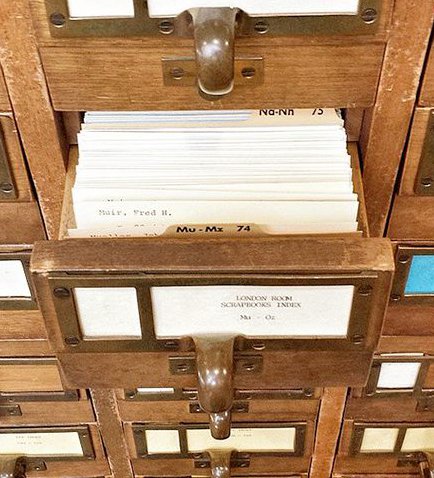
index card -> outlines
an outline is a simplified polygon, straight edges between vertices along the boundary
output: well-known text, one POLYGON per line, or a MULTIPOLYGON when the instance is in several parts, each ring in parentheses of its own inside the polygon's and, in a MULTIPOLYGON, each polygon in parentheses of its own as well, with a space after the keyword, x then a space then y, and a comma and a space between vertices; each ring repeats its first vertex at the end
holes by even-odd
POLYGON ((20 455, 44 457, 70 457, 75 456, 79 457, 84 455, 78 432, 48 432, 20 433, 17 429, 17 433, 0 433, 0 449, 2 454, 11 455, 20 455))
POLYGON ((374 453, 393 452, 398 435, 400 429, 396 428, 365 428, 363 438, 360 451, 363 453, 374 453))
POLYGON ((172 453, 180 453, 180 449, 179 434, 177 430, 146 430, 145 433, 147 450, 149 454, 172 453))
POLYGON ((295 448, 296 429, 292 427, 282 428, 265 428, 232 428, 230 437, 224 440, 217 440, 212 437, 209 429, 191 429, 187 430, 187 435, 188 451, 193 453, 203 451, 209 449, 233 449, 241 451, 262 452, 268 451, 285 452, 293 452, 295 448))
POLYGON ((68 0, 68 8, 70 19, 101 18, 121 18, 130 17, 134 18, 135 14, 134 5, 134 0, 68 0))
POLYGON ((78 317, 82 333, 85 340, 105 340, 128 339, 141 339, 142 337, 140 317, 137 298, 137 293, 135 288, 122 287, 117 288, 113 287, 99 288, 74 288, 74 294, 78 317))
POLYGON ((335 0, 331 1, 317 0, 268 0, 265 2, 262 0, 174 0, 167 2, 160 0, 148 0, 149 13, 151 17, 171 17, 176 16, 184 11, 192 8, 207 7, 224 7, 239 8, 253 16, 281 16, 304 15, 353 15, 357 14, 359 7, 359 0, 335 0))
POLYGON ((183 286, 151 287, 151 294, 155 333, 158 338, 169 338, 215 334, 225 334, 244 335, 248 337, 343 337, 347 335, 353 300, 354 286, 350 285, 332 286, 183 286))
POLYGON ((0 298, 13 297, 20 297, 29 298, 32 296, 22 262, 19 260, 0 260, 0 298))
POLYGON ((390 389, 411 389, 415 386, 418 376, 420 370, 421 364, 417 362, 413 363, 400 363, 396 362, 396 363, 391 362, 389 363, 382 363, 381 366, 380 373, 378 381, 377 388, 390 389))
POLYGON ((402 452, 425 451, 434 451, 434 428, 430 428, 428 427, 424 428, 408 428, 406 432, 405 437, 401 449, 402 452))

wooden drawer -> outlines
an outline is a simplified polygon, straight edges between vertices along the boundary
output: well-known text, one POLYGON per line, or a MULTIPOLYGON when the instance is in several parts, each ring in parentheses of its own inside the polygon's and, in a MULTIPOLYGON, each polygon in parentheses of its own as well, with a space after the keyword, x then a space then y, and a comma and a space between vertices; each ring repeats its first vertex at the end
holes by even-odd
POLYGON ((216 458, 208 453, 216 446, 224 450, 223 463, 231 462, 232 473, 242 476, 268 474, 306 473, 309 469, 310 459, 313 449, 315 422, 299 414, 300 420, 275 423, 236 423, 233 428, 231 438, 224 441, 213 442, 205 424, 159 424, 133 423, 124 425, 127 441, 130 447, 134 471, 138 475, 165 476, 169 475, 180 476, 188 475, 209 476, 211 467, 217 466, 216 458))
MULTIPOLYGON (((40 303, 68 388, 119 388, 132 389, 143 387, 199 388, 199 402, 209 414, 227 412, 231 407, 234 389, 282 389, 291 387, 364 386, 381 328, 392 275, 391 250, 387 240, 356 238, 300 238, 206 240, 202 239, 78 239, 38 243, 33 253, 32 268, 40 303), (337 334, 321 331, 301 339, 291 331, 279 331, 277 339, 251 328, 222 337, 223 322, 214 330, 207 329, 206 336, 183 327, 177 332, 166 332, 157 339, 155 314, 150 312, 158 305, 151 293, 177 290, 184 298, 185 287, 193 287, 196 301, 200 294, 216 293, 216 310, 212 297, 202 298, 201 312, 205 317, 245 319, 245 314, 225 314, 219 303, 243 301, 237 298, 255 290, 267 295, 258 302, 287 297, 287 303, 297 303, 297 294, 313 293, 309 303, 316 303, 316 295, 326 287, 327 299, 331 308, 333 294, 340 305, 347 293, 347 310, 344 314, 345 328, 340 339, 330 339, 337 334), (85 339, 85 315, 78 315, 77 303, 90 293, 92 304, 100 302, 105 312, 89 318, 93 328, 97 317, 106 317, 112 325, 122 316, 128 328, 135 322, 133 329, 110 332, 91 332, 92 339, 85 339), (224 379, 211 391, 199 383, 215 368, 224 379), (128 305, 135 312, 126 319, 124 308, 128 305), (111 300, 120 293, 129 295, 111 300), (117 312, 115 303, 123 305, 117 312)), ((318 313, 307 312, 303 323, 317 323, 318 313)), ((186 305, 190 311, 183 313, 183 299, 176 317, 191 316, 191 299, 186 305)), ((298 306, 281 305, 290 309, 306 307, 308 303, 301 299, 298 306)), ((269 311, 258 316, 268 322, 269 311)), ((273 311, 280 306, 269 304, 273 311)))
POLYGON ((76 425, 78 426, 52 427, 27 427, 7 428, 3 426, 0 429, 0 440, 2 444, 2 453, 10 455, 21 455, 24 469, 28 471, 25 476, 43 478, 61 477, 88 478, 93 478, 110 475, 99 433, 95 425, 76 425))
MULTIPOLYGON (((318 17, 305 17, 301 31, 295 18, 289 19, 295 26, 287 30, 298 34, 275 36, 271 25, 269 33, 261 36, 255 31, 253 36, 236 38, 235 57, 262 58, 263 83, 255 85, 242 75, 236 76, 235 89, 229 96, 212 103, 200 97, 194 84, 195 72, 188 71, 180 81, 168 79, 174 86, 164 86, 162 58, 177 58, 194 57, 193 39, 158 34, 158 26, 162 20, 157 20, 150 29, 155 35, 127 37, 135 29, 127 27, 116 37, 104 36, 106 22, 100 21, 98 29, 84 25, 86 32, 82 37, 71 38, 71 32, 81 21, 67 20, 63 27, 53 28, 53 38, 50 33, 50 18, 53 13, 66 12, 64 1, 32 0, 30 3, 41 56, 54 108, 65 111, 108 110, 188 109, 223 108, 230 109, 281 108, 283 104, 295 107, 368 107, 374 103, 393 7, 393 1, 363 2, 359 16, 330 19, 326 18, 321 27, 317 26, 318 17), (379 11, 375 21, 364 23, 361 17, 369 2, 379 11), (337 22, 344 26, 348 18, 358 28, 346 28, 345 34, 338 32, 337 22), (91 35, 102 35, 97 39, 91 35), (188 86, 177 86, 185 82, 188 86), (315 30, 323 33, 314 35, 315 30)), ((136 2, 136 9, 144 9, 142 2, 136 2)), ((172 69, 186 67, 175 63, 172 69)), ((247 69, 251 66, 247 60, 247 69)))
POLYGON ((396 474, 400 476, 413 474, 417 475, 422 462, 426 463, 426 458, 422 453, 421 447, 432 448, 432 434, 434 430, 432 422, 424 423, 404 421, 392 422, 365 421, 348 418, 344 422, 340 446, 335 465, 335 474, 356 474, 362 471, 367 474, 396 474))
POLYGON ((28 175, 18 132, 12 113, 3 113, 0 113, 0 146, 2 153, 0 156, 0 203, 4 201, 8 201, 29 202, 33 200, 33 194, 28 175))
MULTIPOLYGON (((121 419, 126 422, 144 421, 149 422, 169 422, 178 421, 186 423, 203 423, 204 415, 199 403, 197 390, 186 390, 172 389, 174 392, 155 392, 156 389, 142 389, 118 391, 118 403, 121 419)), ((315 418, 318 412, 321 393, 321 389, 300 389, 298 390, 239 390, 234 392, 234 403, 232 409, 233 421, 253 422, 295 420, 300 413, 308 415, 315 418)))
POLYGON ((387 353, 375 356, 368 381, 367 386, 362 389, 353 389, 347 409, 348 416, 366 420, 373 417, 379 421, 391 421, 406 420, 418 422, 434 421, 434 356, 420 353, 402 353, 387 353))
POLYGON ((91 404, 85 390, 66 390, 62 387, 57 361, 49 358, 28 359, 0 359, 0 414, 2 418, 2 423, 12 425, 51 425, 73 423, 83 423, 95 421, 91 404))
MULTIPOLYGON (((396 244, 396 270, 392 288, 390 304, 387 310, 384 328, 382 334, 386 337, 399 337, 407 340, 407 344, 401 343, 401 347, 417 352, 433 353, 433 343, 434 327, 431 320, 426 320, 431 316, 434 309, 432 280, 430 278, 434 272, 434 248, 431 242, 408 241, 396 244)), ((386 351, 396 351, 391 349, 386 346, 386 351)))

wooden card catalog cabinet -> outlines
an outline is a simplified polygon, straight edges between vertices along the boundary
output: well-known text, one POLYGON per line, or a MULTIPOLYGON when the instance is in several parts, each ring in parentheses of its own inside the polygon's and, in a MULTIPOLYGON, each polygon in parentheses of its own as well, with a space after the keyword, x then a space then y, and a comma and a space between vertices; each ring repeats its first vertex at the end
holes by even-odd
POLYGON ((373 105, 393 8, 393 0, 357 0, 325 2, 319 0, 266 2, 240 0, 236 2, 215 0, 170 2, 131 0, 112 2, 86 2, 82 0, 31 0, 30 4, 35 23, 42 59, 55 109, 67 111, 122 109, 193 109, 210 107, 206 100, 223 100, 226 108, 278 108, 289 104, 293 107, 365 107, 373 105), (107 61, 116 75, 107 72, 107 61))
POLYGON ((197 387, 200 405, 209 415, 214 436, 228 436, 234 388, 246 389, 364 385, 381 328, 392 276, 393 260, 389 241, 381 239, 274 239, 204 240, 170 240, 141 239, 109 240, 77 239, 37 244, 34 251, 32 269, 47 326, 68 384, 71 388, 197 387))
POLYGON ((308 471, 313 440, 313 424, 306 422, 294 422, 264 423, 250 425, 234 424, 230 438, 215 441, 206 425, 157 425, 133 424, 131 429, 135 449, 133 463, 135 471, 139 475, 143 473, 165 476, 170 465, 171 473, 179 476, 192 475, 228 478, 233 474, 256 475, 263 473, 274 473, 278 474, 290 471, 301 473, 308 471))

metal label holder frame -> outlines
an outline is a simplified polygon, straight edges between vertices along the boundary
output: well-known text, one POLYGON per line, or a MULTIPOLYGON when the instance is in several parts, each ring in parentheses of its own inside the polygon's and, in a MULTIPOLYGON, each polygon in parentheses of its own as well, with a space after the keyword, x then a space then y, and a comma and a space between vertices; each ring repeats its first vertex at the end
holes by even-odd
POLYGON ((29 288, 31 295, 30 297, 0 297, 0 310, 33 310, 38 309, 34 288, 32 283, 30 271, 29 270, 31 254, 30 252, 13 253, 5 252, 7 253, 0 253, 0 261, 6 261, 19 260, 22 264, 29 288))
POLYGON ((386 423, 382 422, 378 423, 374 422, 357 422, 353 424, 353 431, 350 444, 350 456, 365 456, 367 457, 396 456, 400 465, 405 461, 416 464, 419 463, 416 461, 417 455, 421 452, 402 452, 401 450, 406 433, 409 428, 433 428, 433 423, 410 423, 394 422, 386 423), (395 444, 394 450, 390 452, 361 452, 361 446, 365 430, 370 428, 390 428, 399 429, 398 435, 395 444))
MULTIPOLYGON (((187 435, 187 430, 198 429, 208 429, 208 425, 196 424, 183 424, 175 425, 171 424, 165 425, 147 425, 134 423, 132 427, 137 454, 138 458, 155 459, 175 459, 179 458, 201 460, 206 459, 206 450, 202 453, 194 453, 188 451, 187 435), (148 454, 145 432, 148 430, 177 430, 179 434, 180 453, 176 453, 148 454)), ((255 456, 272 457, 299 457, 304 456, 305 450, 305 444, 307 429, 307 422, 271 422, 273 423, 247 424, 232 424, 232 429, 243 428, 295 428, 295 442, 294 451, 282 452, 249 452, 239 451, 237 454, 239 459, 248 459, 255 456)))
MULTIPOLYGON (((157 339, 154 332, 150 288, 159 286, 230 285, 238 286, 251 285, 297 286, 308 285, 353 285, 355 289, 347 336, 343 338, 294 338, 260 339, 240 337, 235 341, 235 352, 243 352, 263 350, 312 350, 361 351, 365 350, 365 342, 369 326, 370 311, 374 303, 376 273, 363 273, 355 275, 329 275, 310 277, 288 276, 259 276, 232 274, 227 276, 205 275, 189 275, 167 276, 163 275, 131 276, 108 275, 88 276, 78 275, 52 276, 48 279, 61 331, 67 352, 147 352, 155 351, 178 352, 192 352, 194 348, 192 340, 186 336, 175 339, 157 339), (142 340, 83 340, 74 300, 73 289, 79 287, 130 287, 136 289, 142 330, 142 340)), ((241 368, 246 368, 241 364, 241 368)))
POLYGON ((0 434, 39 433, 37 434, 67 432, 78 433, 83 452, 83 456, 28 456, 31 460, 40 459, 46 461, 57 461, 55 462, 63 461, 67 462, 89 460, 94 460, 96 458, 89 428, 86 426, 79 426, 75 427, 27 427, 23 428, 19 427, 15 428, 0 428, 0 434))
MULTIPOLYGON (((314 390, 310 388, 304 389, 272 390, 234 390, 234 400, 246 402, 253 400, 303 400, 316 399, 314 390)), ((173 389, 174 393, 141 393, 134 389, 129 389, 124 391, 124 400, 131 402, 166 401, 187 401, 195 403, 198 398, 198 394, 197 390, 173 389)))
POLYGON ((423 146, 414 186, 414 191, 416 195, 425 196, 434 196, 434 109, 431 109, 429 114, 423 146))
POLYGON ((396 357, 374 357, 374 358, 367 384, 363 391, 363 397, 376 398, 384 398, 399 397, 403 395, 412 396, 419 402, 421 400, 426 400, 434 395, 434 389, 426 388, 423 386, 429 369, 431 365, 434 365, 434 357, 430 356, 418 357, 412 357, 398 356, 396 357), (414 388, 394 389, 382 389, 377 387, 380 374, 381 366, 384 363, 420 363, 421 365, 414 388))
POLYGON ((415 256, 432 255, 434 256, 434 247, 423 246, 419 247, 398 245, 396 256, 396 267, 391 294, 391 304, 395 303, 397 305, 415 305, 434 306, 434 292, 431 294, 406 294, 405 289, 408 279, 413 257, 415 256))
POLYGON ((2 128, 0 124, 0 201, 16 200, 18 196, 13 176, 9 163, 9 157, 6 143, 5 138, 2 128))
MULTIPOLYGON (((45 0, 46 12, 51 35, 54 38, 109 37, 117 36, 121 37, 154 36, 169 35, 185 37, 192 37, 191 16, 185 12, 174 18, 149 18, 147 3, 143 0, 134 0, 134 6, 135 16, 130 18, 121 17, 113 18, 86 18, 70 19, 67 0, 45 0)), ((383 9, 381 0, 360 0, 359 11, 356 15, 267 16, 259 17, 251 17, 243 12, 238 18, 237 36, 262 36, 266 34, 271 36, 294 35, 374 35, 378 30, 378 23, 383 9)))

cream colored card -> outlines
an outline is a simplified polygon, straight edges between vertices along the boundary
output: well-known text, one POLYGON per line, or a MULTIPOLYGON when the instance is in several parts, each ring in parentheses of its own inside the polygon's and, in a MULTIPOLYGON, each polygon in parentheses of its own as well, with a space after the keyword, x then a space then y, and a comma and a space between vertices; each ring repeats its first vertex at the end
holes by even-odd
POLYGON ((434 427, 426 427, 424 428, 411 428, 407 429, 403 443, 401 449, 403 453, 418 451, 434 451, 434 427))
POLYGON ((80 326, 84 338, 90 340, 142 339, 141 325, 137 297, 137 293, 135 288, 120 287, 118 288, 111 287, 109 288, 74 288, 74 294, 80 326))
POLYGON ((58 457, 83 456, 83 451, 78 432, 74 432, 20 433, 17 430, 17 433, 0 433, 0 446, 1 454, 20 455, 46 457, 54 456, 58 457))
POLYGON ((381 366, 377 387, 381 389, 411 389, 415 386, 421 366, 421 363, 415 362, 407 362, 391 362, 389 363, 382 363, 381 366))
POLYGON ((116 18, 133 17, 135 16, 134 5, 134 0, 67 0, 68 4, 69 17, 73 19, 84 18, 116 18))
POLYGON ((151 287, 151 294, 155 333, 158 338, 169 338, 215 334, 244 335, 250 337, 345 337, 348 332, 349 321, 353 302, 354 286, 348 285, 338 286, 183 286, 151 287))
POLYGON ((398 428, 365 428, 363 438, 360 451, 363 453, 385 453, 394 451, 395 444, 398 436, 399 430, 398 428))
POLYGON ((187 429, 187 438, 188 450, 193 453, 203 451, 209 449, 232 449, 240 451, 263 452, 269 451, 282 452, 293 452, 295 448, 296 429, 292 427, 282 428, 232 428, 230 437, 224 440, 217 440, 212 437, 209 429, 187 429))
POLYGON ((177 430, 147 430, 145 431, 147 450, 149 454, 174 453, 180 453, 180 447, 179 434, 177 430))

